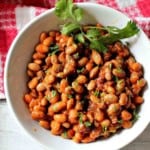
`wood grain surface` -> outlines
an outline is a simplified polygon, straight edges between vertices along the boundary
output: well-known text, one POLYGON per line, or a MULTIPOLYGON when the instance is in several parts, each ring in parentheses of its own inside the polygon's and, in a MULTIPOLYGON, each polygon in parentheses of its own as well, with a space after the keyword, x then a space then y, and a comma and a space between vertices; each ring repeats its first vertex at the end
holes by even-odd
MULTIPOLYGON (((43 147, 25 135, 23 131, 19 128, 17 123, 16 123, 9 110, 7 104, 5 100, 1 101, 0 99, 0 150, 45 150, 43 147)), ((134 141, 122 149, 123 150, 150 150, 150 124, 143 133, 134 141)))

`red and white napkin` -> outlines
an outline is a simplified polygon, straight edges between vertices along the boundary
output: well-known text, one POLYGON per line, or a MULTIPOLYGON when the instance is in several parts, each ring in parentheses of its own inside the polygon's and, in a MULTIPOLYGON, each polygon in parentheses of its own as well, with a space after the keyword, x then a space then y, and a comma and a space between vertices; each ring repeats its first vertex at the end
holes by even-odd
MULTIPOLYGON (((56 0, 0 0, 0 99, 5 98, 4 91, 3 81, 4 75, 5 60, 10 46, 17 34, 24 26, 27 23, 35 17, 50 8, 54 7, 56 0)), ((136 21, 140 27, 144 30, 148 37, 150 37, 150 10, 149 8, 150 4, 150 0, 74 0, 74 2, 94 2, 100 4, 106 5, 116 9, 124 13, 132 19, 136 21)))

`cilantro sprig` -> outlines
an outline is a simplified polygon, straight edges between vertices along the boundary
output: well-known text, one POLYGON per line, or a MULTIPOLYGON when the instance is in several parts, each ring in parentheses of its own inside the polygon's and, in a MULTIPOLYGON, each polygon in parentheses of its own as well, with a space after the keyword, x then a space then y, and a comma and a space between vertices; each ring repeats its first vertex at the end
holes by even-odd
POLYGON ((86 32, 83 31, 82 26, 80 23, 80 22, 83 18, 83 9, 77 6, 73 3, 73 0, 59 0, 56 4, 55 9, 55 13, 61 20, 65 20, 67 22, 62 26, 61 31, 61 33, 64 34, 68 35, 73 34, 73 33, 77 35, 75 36, 78 41, 86 45, 89 43, 89 47, 92 49, 96 50, 99 52, 106 52, 107 50, 107 45, 119 40, 133 36, 139 32, 139 30, 135 23, 131 21, 129 21, 125 27, 121 29, 113 26, 99 27, 92 26, 88 26, 88 28, 86 32), (101 35, 101 31, 105 31, 107 33, 103 35, 101 35))

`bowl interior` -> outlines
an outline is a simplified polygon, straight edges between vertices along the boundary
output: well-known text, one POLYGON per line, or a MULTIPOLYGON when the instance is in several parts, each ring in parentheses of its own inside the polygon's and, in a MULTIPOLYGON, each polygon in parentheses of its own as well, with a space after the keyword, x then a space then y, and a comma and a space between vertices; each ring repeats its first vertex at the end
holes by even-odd
MULTIPOLYGON (((66 140, 56 136, 50 134, 50 132, 40 127, 37 122, 32 120, 29 113, 27 108, 23 100, 23 95, 26 91, 27 78, 26 73, 26 68, 27 64, 31 59, 32 54, 35 46, 38 42, 39 35, 43 31, 48 31, 54 29, 58 29, 60 24, 64 22, 59 21, 57 17, 53 14, 53 9, 51 9, 41 15, 34 20, 25 27, 19 34, 13 43, 9 51, 6 63, 5 72, 5 91, 8 103, 15 117, 19 123, 25 130, 29 135, 50 149, 54 149, 59 150, 62 146, 63 149, 78 150, 82 149, 83 150, 99 149, 101 147, 104 149, 118 149, 124 146, 136 138, 145 128, 148 124, 150 120, 149 116, 150 110, 149 108, 150 104, 149 98, 150 96, 149 86, 145 91, 144 96, 145 101, 141 108, 140 113, 140 118, 131 129, 125 130, 111 137, 106 140, 99 141, 88 144, 76 144, 70 140, 66 140)), ((126 24, 129 19, 124 15, 113 9, 100 5, 88 3, 77 4, 84 9, 85 14, 86 14, 82 23, 87 24, 93 24, 98 22, 104 25, 108 25, 122 27, 126 24)), ((139 62, 144 66, 145 74, 145 78, 150 85, 150 67, 148 66, 149 62, 150 54, 150 45, 148 40, 144 33, 141 31, 138 37, 131 38, 131 50, 134 55, 139 62)))

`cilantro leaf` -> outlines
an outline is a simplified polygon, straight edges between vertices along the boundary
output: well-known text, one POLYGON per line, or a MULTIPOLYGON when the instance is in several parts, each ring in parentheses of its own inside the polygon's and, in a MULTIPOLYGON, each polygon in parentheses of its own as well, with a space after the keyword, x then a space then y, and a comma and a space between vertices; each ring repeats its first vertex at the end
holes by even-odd
POLYGON ((100 91, 96 90, 95 92, 94 90, 94 96, 99 97, 100 95, 100 91))
POLYGON ((89 29, 86 34, 86 37, 91 40, 93 40, 99 38, 100 34, 100 33, 99 29, 95 28, 91 28, 93 29, 89 29))
POLYGON ((78 30, 80 30, 80 25, 75 23, 68 23, 64 24, 62 29, 61 32, 63 34, 68 35, 78 30))
POLYGON ((134 123, 138 120, 140 116, 138 114, 137 109, 134 109, 133 112, 133 117, 132 122, 134 123))
POLYGON ((91 122, 87 121, 85 123, 84 121, 84 125, 87 127, 89 127, 93 124, 91 122))
POLYGON ((121 39, 128 38, 138 33, 139 31, 139 29, 134 22, 130 21, 129 21, 125 27, 121 29, 120 29, 116 27, 111 26, 105 27, 104 26, 104 30, 105 30, 109 33, 105 35, 100 37, 100 39, 103 43, 108 44, 110 44, 121 39))
POLYGON ((48 56, 49 55, 50 56, 56 54, 58 51, 59 53, 59 46, 57 45, 52 45, 54 44, 50 45, 49 50, 48 56))
POLYGON ((90 48, 98 51, 99 52, 104 52, 104 54, 107 50, 107 49, 103 43, 99 40, 91 40, 90 43, 91 41, 90 46, 90 48))
POLYGON ((81 33, 79 33, 75 35, 75 39, 79 42, 81 43, 85 43, 85 39, 83 34, 81 33))
POLYGON ((56 17, 57 15, 60 19, 64 20, 68 18, 70 18, 76 21, 76 22, 80 22, 78 21, 82 20, 83 16, 83 10, 81 8, 77 7, 74 5, 72 0, 60 0, 56 3, 55 7, 55 11, 56 17))

